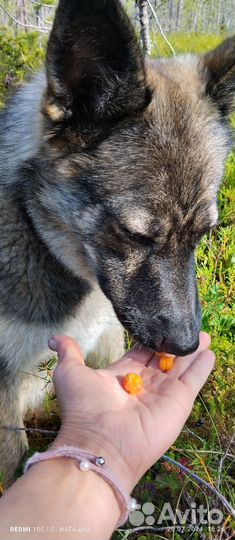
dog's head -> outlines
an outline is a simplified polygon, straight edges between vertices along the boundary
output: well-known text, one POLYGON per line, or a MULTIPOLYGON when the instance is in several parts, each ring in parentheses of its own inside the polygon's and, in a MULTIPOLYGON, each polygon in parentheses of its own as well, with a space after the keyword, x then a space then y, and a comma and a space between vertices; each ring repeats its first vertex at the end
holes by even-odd
POLYGON ((178 57, 144 63, 133 29, 118 0, 61 0, 49 42, 47 57, 47 88, 43 104, 45 144, 42 149, 43 160, 47 162, 46 178, 37 192, 48 218, 67 239, 77 259, 77 273, 81 271, 78 258, 83 258, 113 306, 121 322, 142 343, 152 348, 183 355, 197 349, 200 326, 200 312, 194 268, 194 249, 203 235, 217 224, 217 195, 229 146, 228 130, 225 121, 233 109, 235 90, 235 39, 231 38, 214 51, 201 57, 195 56, 178 57))

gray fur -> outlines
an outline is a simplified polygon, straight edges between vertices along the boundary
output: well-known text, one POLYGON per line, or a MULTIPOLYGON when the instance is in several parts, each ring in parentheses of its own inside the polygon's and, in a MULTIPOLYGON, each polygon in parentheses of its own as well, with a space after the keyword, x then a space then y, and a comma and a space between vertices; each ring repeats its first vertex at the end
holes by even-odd
MULTIPOLYGON (((83 0, 66 2, 61 0, 48 47, 47 62, 48 84, 44 74, 40 74, 15 94, 0 118, 0 225, 1 229, 0 246, 0 424, 22 424, 22 418, 28 408, 37 405, 40 394, 31 388, 37 366, 51 356, 46 343, 51 334, 62 333, 70 335, 78 340, 84 353, 94 365, 104 358, 106 362, 117 358, 123 350, 123 333, 121 324, 129 330, 136 340, 151 348, 184 355, 197 348, 201 320, 194 265, 194 249, 200 239, 217 221, 217 196, 230 141, 223 111, 233 106, 233 68, 230 60, 224 89, 222 80, 214 83, 216 70, 224 74, 220 64, 233 57, 225 52, 233 46, 233 42, 224 45, 222 53, 216 51, 216 64, 212 55, 205 57, 190 56, 144 63, 132 28, 118 0, 83 0)), ((25 436, 0 431, 0 468, 4 469, 8 482, 27 445, 25 436)))
POLYGON ((19 167, 23 163, 28 159, 37 154, 39 148, 42 135, 42 131, 43 117, 41 113, 41 105, 43 93, 46 88, 46 78, 44 73, 40 73, 34 77, 30 84, 25 84, 15 95, 10 102, 6 111, 2 113, 4 119, 1 123, 2 127, 0 135, 4 150, 3 159, 1 163, 2 182, 5 174, 7 185, 10 185, 14 178, 12 171, 16 170, 16 174, 19 167), (9 174, 9 166, 11 173, 11 178, 9 174), (17 107, 20 101, 21 107, 17 107))

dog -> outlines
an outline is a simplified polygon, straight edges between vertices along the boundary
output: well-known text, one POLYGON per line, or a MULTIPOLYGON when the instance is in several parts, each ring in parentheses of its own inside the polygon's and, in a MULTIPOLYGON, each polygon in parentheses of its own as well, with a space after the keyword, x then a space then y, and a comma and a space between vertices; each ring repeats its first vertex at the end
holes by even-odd
MULTIPOLYGON (((39 365, 51 356, 47 343, 50 336, 59 333, 70 335, 78 341, 89 365, 97 367, 101 359, 106 363, 116 360, 124 351, 124 328, 145 347, 178 355, 187 355, 198 348, 201 317, 194 267, 194 250, 202 236, 218 223, 217 195, 224 173, 224 164, 231 146, 228 118, 234 109, 235 83, 235 38, 229 38, 215 50, 202 56, 190 55, 145 61, 133 28, 119 0, 60 0, 48 45, 45 71, 36 75, 10 99, 0 118, 0 187, 1 193, 0 276, 0 425, 22 426, 26 411, 37 406, 40 393, 35 374, 39 365)), ((26 433, 0 430, 0 467, 8 484, 27 447, 26 433)))

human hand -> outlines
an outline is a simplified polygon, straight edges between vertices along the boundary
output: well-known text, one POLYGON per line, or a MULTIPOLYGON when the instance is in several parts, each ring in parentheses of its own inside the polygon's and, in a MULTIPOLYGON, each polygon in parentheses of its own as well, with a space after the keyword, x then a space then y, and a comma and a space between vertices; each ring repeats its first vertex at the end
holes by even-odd
POLYGON ((166 374, 160 371, 155 353, 136 346, 115 363, 104 369, 95 370, 85 366, 81 351, 75 341, 65 336, 56 336, 54 345, 49 341, 50 347, 58 353, 59 362, 54 374, 54 381, 62 416, 61 430, 52 446, 73 445, 88 450, 92 453, 105 457, 106 463, 126 489, 130 492, 145 472, 149 468, 161 457, 177 438, 191 412, 194 400, 206 381, 214 366, 214 354, 209 349, 210 339, 207 334, 201 332, 199 349, 194 353, 185 357, 177 357, 174 362, 174 369, 166 374), (123 376, 131 371, 140 374, 144 382, 144 388, 139 395, 129 395, 122 387, 123 376))

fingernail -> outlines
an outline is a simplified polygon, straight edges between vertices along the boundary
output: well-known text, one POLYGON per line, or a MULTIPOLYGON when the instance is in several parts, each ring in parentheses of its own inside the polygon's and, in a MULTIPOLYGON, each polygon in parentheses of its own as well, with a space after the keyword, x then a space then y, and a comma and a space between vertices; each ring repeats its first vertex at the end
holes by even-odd
POLYGON ((56 351, 57 351, 57 343, 54 337, 51 337, 48 342, 48 345, 51 350, 56 351))

